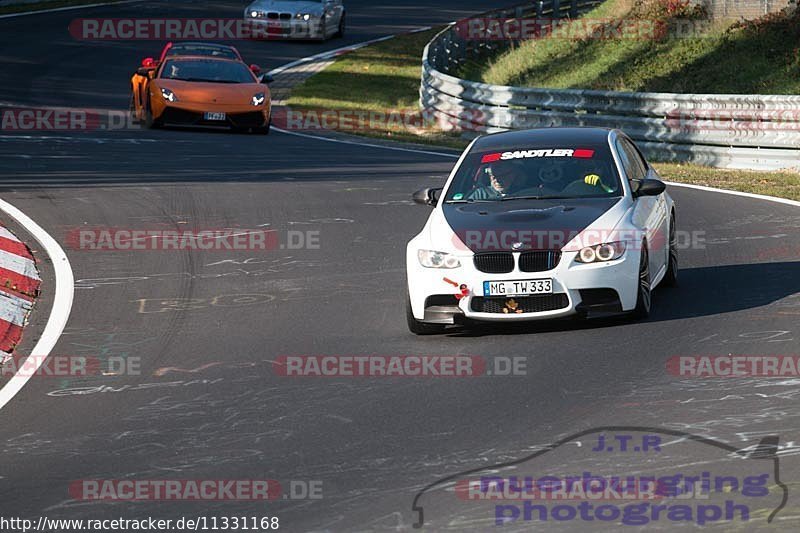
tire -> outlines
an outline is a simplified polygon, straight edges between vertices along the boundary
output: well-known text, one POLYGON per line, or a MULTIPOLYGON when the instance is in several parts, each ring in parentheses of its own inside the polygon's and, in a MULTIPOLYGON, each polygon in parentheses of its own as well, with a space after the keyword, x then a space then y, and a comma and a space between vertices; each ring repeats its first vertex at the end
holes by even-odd
POLYGON ((337 33, 333 36, 336 38, 340 38, 344 37, 345 33, 346 25, 346 14, 342 13, 338 27, 337 33))
POLYGON ((663 285, 667 287, 676 287, 678 284, 678 273, 679 269, 675 220, 674 212, 670 218, 669 237, 669 247, 667 271, 662 282, 663 285))
POLYGON ((144 122, 145 126, 149 129, 157 129, 160 127, 160 123, 156 120, 155 120, 151 111, 149 94, 148 95, 144 112, 144 122))
POLYGON ((271 116, 266 126, 253 129, 253 133, 267 135, 270 133, 271 125, 271 116))
POLYGON ((637 297, 636 306, 631 313, 632 318, 636 320, 644 319, 648 317, 650 313, 652 299, 649 266, 649 257, 646 245, 642 242, 642 251, 640 257, 639 273, 637 283, 637 297))
POLYGON ((140 122, 136 115, 135 99, 134 93, 132 89, 129 105, 129 118, 132 124, 136 124, 140 122))
POLYGON ((429 335, 443 333, 447 325, 439 324, 429 324, 416 320, 413 314, 411 306, 410 299, 407 298, 406 311, 407 324, 410 332, 419 335, 429 335))

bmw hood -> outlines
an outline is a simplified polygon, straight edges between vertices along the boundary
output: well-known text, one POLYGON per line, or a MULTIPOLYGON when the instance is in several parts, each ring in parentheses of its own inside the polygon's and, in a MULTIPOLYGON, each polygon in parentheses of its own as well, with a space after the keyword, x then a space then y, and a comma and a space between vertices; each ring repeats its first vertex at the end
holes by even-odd
POLYGON ((596 198, 533 200, 520 200, 442 204, 442 215, 453 234, 451 238, 460 249, 465 245, 473 252, 541 250, 560 250, 576 236, 590 226, 603 227, 613 230, 626 210, 622 197, 610 198, 596 198))

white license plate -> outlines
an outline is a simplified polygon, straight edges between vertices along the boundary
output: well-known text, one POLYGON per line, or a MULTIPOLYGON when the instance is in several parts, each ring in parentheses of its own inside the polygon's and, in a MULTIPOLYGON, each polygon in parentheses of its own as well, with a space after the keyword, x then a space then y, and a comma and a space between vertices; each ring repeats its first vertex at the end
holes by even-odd
POLYGON ((226 113, 222 112, 204 112, 204 120, 215 121, 222 121, 226 120, 226 113))
POLYGON ((519 280, 505 281, 484 281, 484 296, 521 296, 539 294, 548 294, 553 292, 552 285, 552 279, 546 279, 519 280))

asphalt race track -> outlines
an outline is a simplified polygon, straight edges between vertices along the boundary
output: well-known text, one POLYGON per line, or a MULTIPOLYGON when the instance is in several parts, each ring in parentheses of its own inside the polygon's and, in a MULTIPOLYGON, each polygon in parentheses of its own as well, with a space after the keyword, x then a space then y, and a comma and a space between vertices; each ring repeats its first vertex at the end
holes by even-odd
MULTIPOLYGON (((76 278, 75 300, 69 325, 53 353, 141 357, 141 375, 33 380, 0 412, 0 507, 3 515, 60 518, 223 516, 277 516, 288 531, 361 531, 411 528, 413 496, 424 486, 450 474, 507 460, 582 430, 611 425, 651 426, 705 435, 739 448, 754 444, 765 435, 779 435, 782 479, 789 486, 789 500, 771 527, 788 530, 800 525, 800 487, 798 381, 789 379, 682 380, 666 373, 666 360, 675 355, 800 354, 800 210, 793 206, 672 186, 680 229, 701 236, 701 243, 681 251, 681 286, 655 291, 652 318, 640 323, 606 320, 453 331, 443 336, 414 337, 405 325, 405 244, 423 225, 428 210, 410 203, 411 191, 443 182, 454 161, 451 157, 334 143, 275 132, 268 136, 178 130, 124 131, 3 133, 0 137, 0 195, 38 222, 66 248, 76 278), (70 249, 65 238, 70 230, 84 226, 262 228, 319 232, 319 248, 265 252, 187 251, 107 252, 70 249), (464 379, 286 378, 275 374, 272 363, 281 355, 466 354, 488 358, 525 356, 528 374, 464 379), (272 502, 74 501, 67 492, 71 482, 83 479, 253 479, 322 480, 323 499, 272 502)), ((139 2, 115 8, 98 8, 0 20, 0 65, 5 79, 0 100, 26 104, 126 109, 129 75, 141 59, 160 50, 162 42, 77 42, 65 31, 71 19, 82 17, 158 16, 168 8, 170 17, 238 17, 243 4, 232 2, 139 2)), ((436 25, 495 6, 495 2, 466 0, 404 1, 392 6, 349 0, 347 38, 320 43, 237 42, 246 59, 270 68, 329 49, 425 25, 436 25)), ((457 518, 465 507, 458 500, 444 512, 457 518)), ((48 308, 38 307, 35 321, 43 322, 48 308)))

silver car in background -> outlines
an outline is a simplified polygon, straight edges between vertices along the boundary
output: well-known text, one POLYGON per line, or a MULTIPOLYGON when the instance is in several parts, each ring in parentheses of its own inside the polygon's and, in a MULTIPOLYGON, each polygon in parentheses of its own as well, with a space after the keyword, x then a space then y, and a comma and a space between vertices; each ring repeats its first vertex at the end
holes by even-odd
POLYGON ((344 36, 346 15, 342 0, 256 0, 243 11, 245 20, 257 25, 263 25, 263 29, 270 38, 281 39, 309 39, 324 40, 332 36, 339 37, 344 36))

